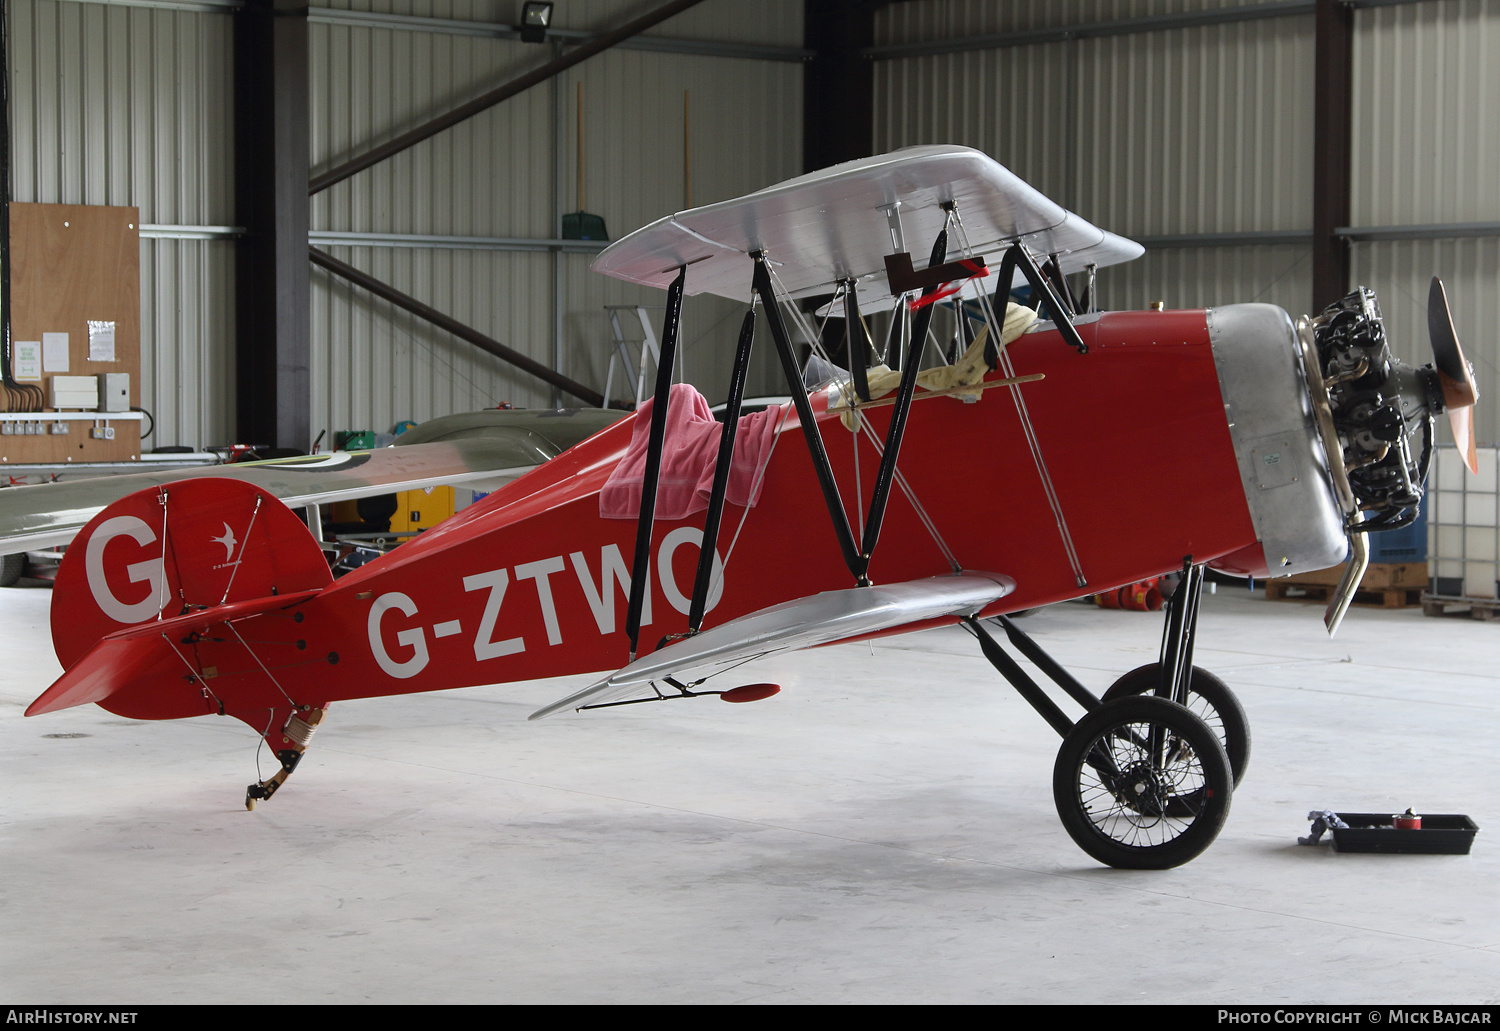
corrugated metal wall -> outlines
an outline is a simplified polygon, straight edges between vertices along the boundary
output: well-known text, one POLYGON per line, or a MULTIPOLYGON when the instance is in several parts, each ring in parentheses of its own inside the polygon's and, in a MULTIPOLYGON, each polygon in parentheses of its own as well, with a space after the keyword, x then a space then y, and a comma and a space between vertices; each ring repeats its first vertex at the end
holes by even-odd
MULTIPOLYGON (((876 62, 876 148, 931 142, 964 142, 994 154, 1035 185, 1101 225, 1135 236, 1305 229, 1310 225, 1312 18, 1300 16, 876 62)), ((318 196, 312 211, 315 230, 553 238, 556 212, 577 206, 575 85, 584 84, 584 207, 605 217, 615 236, 684 205, 683 92, 690 91, 693 202, 702 203, 758 188, 800 171, 802 69, 797 63, 616 50, 318 196)), ((146 225, 232 225, 232 15, 54 0, 9 2, 14 198, 26 201, 138 205, 146 225)), ((1483 59, 1500 45, 1500 6, 1486 0, 1432 0, 1356 12, 1354 225, 1500 221, 1500 141, 1494 128, 1500 69, 1483 59)), ((372 428, 502 400, 545 405, 552 392, 389 306, 314 272, 315 427, 372 428)), ((590 275, 584 255, 345 245, 334 253, 537 358, 552 362, 560 290, 564 373, 601 387, 608 355, 604 304, 660 303, 663 297, 590 275)), ((321 168, 547 57, 549 49, 493 38, 327 23, 313 23, 312 155, 321 168)), ((154 443, 219 443, 234 437, 232 241, 147 239, 142 241, 143 399, 159 420, 154 443)), ((1500 398, 1500 363, 1485 331, 1500 315, 1500 238, 1354 243, 1355 278, 1379 290, 1393 337, 1409 358, 1424 360, 1426 279, 1441 271, 1487 397, 1500 398)), ((1102 274, 1102 300, 1110 306, 1199 305, 1260 298, 1300 312, 1310 304, 1308 247, 1285 244, 1226 247, 1153 247, 1144 259, 1102 274)), ((913 0, 888 6, 877 18, 877 46, 1237 6, 1235 0, 913 0)), ((652 30, 657 36, 800 46, 802 0, 746 4, 712 0, 652 30)), ((687 374, 714 394, 721 391, 738 305, 698 299, 686 312, 687 374)), ((573 0, 557 8, 560 27, 602 30, 652 5, 618 0, 573 0)), ((515 5, 499 0, 453 0, 440 13, 455 20, 509 21, 515 5)), ((427 16, 433 7, 415 0, 338 1, 338 7, 427 16)), ((1481 405, 1480 438, 1500 440, 1495 405, 1481 405)), ((768 362, 751 389, 776 389, 768 362)))
MULTIPOLYGON (((136 206, 144 224, 228 225, 233 217, 232 21, 229 15, 46 0, 13 0, 7 4, 11 95, 12 196, 22 202, 136 206)), ((233 439, 234 243, 230 240, 182 240, 142 239, 142 405, 156 417, 156 431, 144 445, 226 443, 233 439)))
POLYGON ((1355 226, 1445 223, 1500 219, 1500 133, 1494 129, 1500 116, 1500 69, 1493 57, 1500 49, 1500 6, 1488 0, 1445 0, 1358 11, 1356 23, 1353 218, 1355 226))
MULTIPOLYGON (((1302 16, 885 60, 876 64, 876 135, 880 149, 935 142, 961 143, 985 150, 1048 195, 1104 228, 1139 238, 1185 234, 1307 229, 1311 223, 1313 18, 1302 16)), ((1301 311, 1309 305, 1310 246, 1153 247, 1142 260, 1100 272, 1100 303, 1117 308, 1143 307, 1156 299, 1178 308, 1257 298, 1301 311)), ((1174 13, 1231 5, 1183 2, 982 4, 955 0, 918 0, 888 7, 877 22, 877 45, 978 35, 1174 13)))
MULTIPOLYGON (((605 53, 315 197, 311 221, 315 230, 543 239, 557 237, 557 215, 578 209, 577 86, 583 84, 583 209, 602 216, 614 237, 685 206, 684 125, 691 144, 692 203, 700 204, 745 193, 800 172, 802 69, 797 63, 619 49, 605 53)), ((386 429, 397 418, 422 419, 506 400, 528 408, 551 403, 552 389, 316 270, 314 274, 314 427, 386 429)), ((544 363, 553 364, 556 290, 561 292, 562 373, 587 384, 603 388, 612 341, 604 304, 662 304, 665 296, 590 274, 588 255, 465 249, 334 247, 332 253, 544 363)), ((552 49, 515 41, 353 25, 313 24, 312 155, 315 172, 551 58, 552 49)), ((661 25, 654 34, 683 38, 801 46, 801 2, 740 5, 714 0, 661 25)), ((684 310, 684 373, 716 400, 726 387, 739 306, 697 297, 684 310)), ((606 30, 651 5, 598 2, 559 4, 555 24, 562 29, 606 30)), ((460 21, 513 17, 492 3, 454 4, 444 14, 460 21)), ((772 389, 770 349, 764 349, 753 390, 772 389)), ((376 4, 373 9, 396 14, 419 14, 412 4, 376 4)))
MULTIPOLYGON (((310 222, 315 230, 545 239, 557 235, 551 224, 555 103, 544 86, 507 102, 313 197, 310 222)), ((417 419, 509 401, 526 408, 548 400, 551 391, 495 359, 315 268, 312 295, 313 431, 361 428, 389 432, 395 418, 417 419)), ((311 155, 314 173, 482 91, 483 85, 504 80, 550 56, 550 48, 450 34, 313 23, 310 27, 311 155)), ((553 258, 548 254, 372 247, 332 247, 330 253, 541 361, 552 365, 553 258)), ((476 20, 476 13, 460 4, 453 17, 476 20)), ((406 5, 394 13, 418 14, 406 5)))
MULTIPOLYGON (((1079 41, 1080 65, 1073 197, 1080 214, 1133 238, 1183 234, 1305 230, 1310 225, 1313 139, 1312 80, 1313 18, 1296 17, 1079 41)), ((1310 306, 1311 245, 1151 248, 1141 260, 1110 271, 1104 298, 1131 308, 1159 299, 1174 307, 1204 306, 1234 301, 1264 300, 1300 312, 1310 306)))
MULTIPOLYGON (((1486 0, 1445 0, 1359 11, 1356 19, 1353 217, 1355 227, 1500 221, 1500 68, 1491 57, 1500 50, 1500 5, 1486 0)), ((1476 433, 1482 443, 1500 442, 1500 347, 1493 327, 1500 325, 1500 236, 1464 239, 1384 241, 1353 244, 1353 278, 1378 292, 1391 340, 1407 360, 1430 361, 1425 316, 1430 277, 1442 275, 1458 331, 1475 372, 1482 399, 1476 409, 1476 433)))
MULTIPOLYGON (((1180 308, 1261 299, 1301 314, 1311 305, 1311 246, 1296 242, 1226 246, 1164 246, 1150 238, 1188 234, 1263 232, 1306 233, 1312 224, 1314 18, 1300 15, 876 61, 876 135, 879 150, 941 141, 985 149, 1050 196, 1105 228, 1146 240, 1150 249, 1141 260, 1100 272, 1101 302, 1112 307, 1140 307, 1155 299, 1180 308)), ((1500 47, 1500 5, 1486 0, 1430 0, 1356 10, 1353 227, 1500 221, 1500 129, 1500 66, 1486 59, 1500 47)), ((1500 316, 1500 237, 1352 243, 1353 279, 1378 290, 1392 339, 1407 360, 1428 362, 1425 307, 1429 276, 1441 273, 1485 396, 1500 399, 1500 354, 1488 330, 1500 316)), ((1234 0, 1084 0, 995 4, 970 0, 913 0, 883 9, 877 20, 877 47, 1243 6, 1234 0)), ((1500 440, 1500 408, 1482 403, 1476 420, 1481 441, 1500 440)))
MULTIPOLYGON (((553 85, 544 84, 314 198, 313 231, 552 239, 558 235, 556 214, 577 206, 575 83, 585 84, 585 202, 617 236, 684 206, 684 91, 690 91, 692 200, 702 203, 747 192, 800 172, 802 68, 795 63, 619 49, 591 59, 553 85)), ((19 201, 136 205, 146 225, 233 225, 233 14, 226 8, 198 12, 59 0, 11 0, 9 14, 14 198, 19 201)), ((313 429, 388 428, 399 418, 421 419, 503 401, 532 406, 551 403, 551 389, 353 287, 313 270, 313 429)), ((332 253, 549 365, 560 322, 565 374, 602 388, 610 338, 604 303, 660 304, 664 296, 593 276, 586 256, 477 249, 341 246, 332 253)), ((315 6, 310 28, 312 156, 316 171, 550 58, 552 47, 445 32, 330 24, 315 6)), ((225 443, 235 439, 233 240, 147 239, 142 240, 143 401, 159 424, 148 445, 225 443)), ((674 38, 801 47, 801 0, 747 4, 710 0, 649 33, 674 38)), ((737 305, 698 300, 685 312, 685 372, 712 395, 725 389, 737 305)), ((498 0, 444 3, 339 0, 326 6, 401 15, 509 24, 519 5, 498 0)), ((557 6, 557 28, 604 31, 655 6, 622 0, 573 0, 557 6)), ((775 388, 767 359, 750 389, 775 388)))
POLYGON ((904 0, 882 10, 878 16, 876 46, 892 43, 943 41, 978 36, 1152 17, 1277 3, 1281 0, 1003 0, 904 0))

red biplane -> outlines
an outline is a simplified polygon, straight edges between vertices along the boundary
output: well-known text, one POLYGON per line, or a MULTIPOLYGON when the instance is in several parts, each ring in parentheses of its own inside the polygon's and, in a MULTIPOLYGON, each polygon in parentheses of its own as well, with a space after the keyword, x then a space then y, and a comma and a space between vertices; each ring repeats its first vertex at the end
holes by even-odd
POLYGON ((334 581, 313 537, 285 505, 251 483, 200 478, 150 487, 113 503, 84 526, 57 575, 51 627, 65 674, 27 709, 30 716, 88 702, 142 720, 230 714, 264 735, 282 770, 247 789, 248 806, 285 782, 333 701, 597 672, 602 679, 534 714, 708 695, 746 701, 775 689, 722 683, 739 664, 768 653, 956 623, 1063 739, 1052 781, 1062 823, 1089 854, 1113 866, 1163 868, 1191 860, 1218 835, 1249 753, 1241 706, 1219 679, 1191 664, 1204 567, 1260 578, 1353 562, 1325 617, 1336 628, 1367 558, 1365 535, 1413 520, 1433 447, 1433 414, 1450 411, 1462 446, 1473 452, 1466 419, 1476 393, 1435 280, 1430 314, 1436 365, 1413 369, 1392 358, 1373 295, 1361 289, 1311 320, 1262 303, 1170 312, 1091 310, 1093 269, 1137 256, 1141 248, 1064 211, 983 154, 958 147, 923 147, 837 166, 744 197, 666 217, 607 248, 597 271, 669 290, 658 382, 652 402, 393 552, 334 581), (1177 570, 1183 577, 1168 606, 1160 659, 1094 697, 1008 618, 1008 613, 1100 592, 1177 570), (702 291, 747 301, 722 428, 694 390, 671 382, 683 295, 702 291), (741 417, 751 346, 763 330, 779 355, 793 401, 741 417), (821 294, 845 321, 845 367, 797 361, 797 338, 817 346, 821 335, 794 302, 821 294), (954 304, 954 354, 923 369, 936 305, 954 304), (1021 653, 1088 712, 1073 722, 1011 655, 1021 653), (1008 301, 1014 284, 1026 283, 1045 319, 1008 301), (878 347, 864 317, 882 306, 893 313, 878 347), (1148 396, 1159 403, 1151 420, 1121 420, 1148 396), (907 241, 931 246, 925 266, 911 259, 907 241), (1067 276, 1077 272, 1091 283, 1076 299, 1067 276))

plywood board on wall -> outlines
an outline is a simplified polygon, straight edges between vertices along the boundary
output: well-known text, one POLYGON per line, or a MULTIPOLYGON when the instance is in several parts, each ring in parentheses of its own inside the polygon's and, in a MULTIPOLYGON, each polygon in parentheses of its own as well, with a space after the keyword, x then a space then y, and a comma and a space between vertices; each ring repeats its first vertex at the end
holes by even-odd
MULTIPOLYGON (((35 382, 51 401, 50 381, 54 375, 91 376, 100 373, 129 373, 131 406, 140 404, 140 261, 138 208, 125 207, 12 203, 10 207, 11 251, 12 342, 41 342, 42 367, 35 382), (113 354, 108 356, 97 342, 91 355, 90 322, 113 324, 113 354), (52 370, 61 351, 61 334, 66 334, 66 372, 52 370)), ((120 461, 140 456, 139 422, 115 420, 113 440, 95 439, 83 428, 65 435, 0 436, 0 454, 9 462, 120 461)))

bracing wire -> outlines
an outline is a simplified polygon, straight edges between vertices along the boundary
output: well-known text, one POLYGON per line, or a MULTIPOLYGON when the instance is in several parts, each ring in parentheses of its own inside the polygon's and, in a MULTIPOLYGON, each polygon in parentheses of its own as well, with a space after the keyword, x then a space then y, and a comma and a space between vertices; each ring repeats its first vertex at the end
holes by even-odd
MULTIPOLYGON (((894 472, 894 480, 913 507, 924 526, 946 560, 955 572, 962 569, 955 556, 901 471, 898 467, 894 472)), ((868 421, 859 415, 852 402, 852 387, 847 383, 839 383, 838 388, 846 402, 855 413, 858 427, 876 449, 878 455, 883 454, 883 446, 870 427, 868 421)), ((784 305, 807 339, 815 352, 826 361, 833 364, 822 344, 820 335, 813 334, 809 325, 794 305, 784 305)), ((785 288, 772 269, 772 277, 776 287, 785 295, 785 288)), ((862 495, 856 495, 856 508, 862 508, 862 495)), ((863 511, 860 515, 862 535, 863 511)))
MULTIPOLYGON (((1018 413, 1026 440, 1061 537, 1062 544, 1078 586, 1086 586, 1087 582, 1057 494, 1019 385, 1009 386, 1018 413)), ((989 295, 982 290, 978 293, 981 309, 996 341, 1001 372, 1008 378, 1014 378, 1015 372, 1006 347, 1000 346, 1002 322, 997 318, 989 295)), ((956 206, 951 213, 959 234, 964 255, 973 257, 974 251, 956 206)), ((1001 289, 1006 289, 1009 284, 999 284, 1001 289)))

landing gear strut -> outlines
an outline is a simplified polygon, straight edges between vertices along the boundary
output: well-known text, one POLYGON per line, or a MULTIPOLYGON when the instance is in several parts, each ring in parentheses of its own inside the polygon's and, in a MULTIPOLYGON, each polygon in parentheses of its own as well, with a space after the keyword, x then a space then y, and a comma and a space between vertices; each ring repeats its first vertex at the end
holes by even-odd
POLYGON ((1104 864, 1125 868, 1162 869, 1184 864, 1205 850, 1217 836, 1228 815, 1233 789, 1242 776, 1249 757, 1249 729, 1239 702, 1218 677, 1191 665, 1203 571, 1185 558, 1181 583, 1167 605, 1160 661, 1125 674, 1099 699, 1005 616, 996 617, 1011 644, 1088 713, 1074 723, 975 618, 964 621, 990 662, 1064 739, 1053 771, 1054 798, 1062 823, 1079 846, 1104 864))
MULTIPOLYGON (((1228 758, 1236 787, 1241 783, 1250 755, 1250 735, 1246 715, 1239 701, 1222 679, 1204 668, 1191 666, 1185 706, 1214 731, 1228 758)), ((1123 675, 1103 694, 1101 701, 1106 705, 1118 699, 1146 695, 1156 691, 1160 681, 1161 663, 1153 663, 1142 666, 1123 675)))

